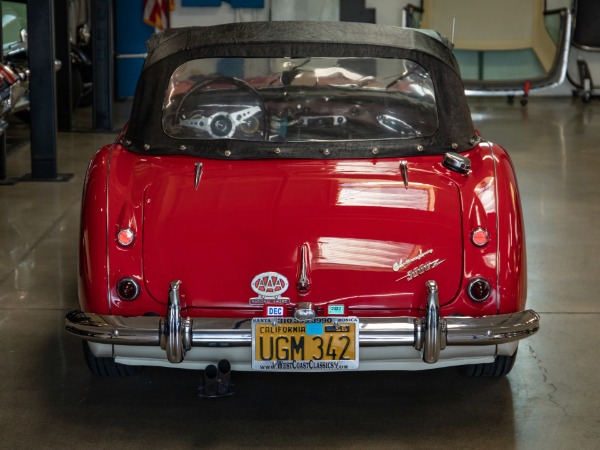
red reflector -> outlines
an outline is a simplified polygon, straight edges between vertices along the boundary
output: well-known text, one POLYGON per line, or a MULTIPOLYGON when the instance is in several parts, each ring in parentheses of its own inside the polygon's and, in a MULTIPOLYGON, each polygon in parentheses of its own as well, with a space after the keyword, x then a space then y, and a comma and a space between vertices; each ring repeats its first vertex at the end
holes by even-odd
POLYGON ((117 235, 117 242, 122 246, 128 246, 132 244, 134 240, 134 234, 132 230, 128 228, 120 229, 117 235))
POLYGON ((472 240, 473 244, 480 247, 485 245, 489 242, 489 238, 488 234, 486 230, 482 228, 478 228, 472 232, 472 240))

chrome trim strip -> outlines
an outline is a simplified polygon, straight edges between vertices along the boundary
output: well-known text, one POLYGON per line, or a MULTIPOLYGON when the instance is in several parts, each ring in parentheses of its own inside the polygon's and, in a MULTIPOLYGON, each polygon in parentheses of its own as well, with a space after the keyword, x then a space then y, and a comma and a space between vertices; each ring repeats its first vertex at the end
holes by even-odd
POLYGON ((300 248, 300 267, 298 279, 296 285, 297 289, 302 293, 305 293, 309 291, 311 287, 311 283, 308 274, 309 261, 308 256, 308 243, 304 243, 300 248))
POLYGON ((406 189, 408 189, 408 161, 404 160, 403 160, 399 162, 399 167, 401 171, 404 183, 405 190, 406 189))
POLYGON ((196 170, 195 175, 195 190, 199 189, 198 188, 202 173, 203 164, 204 163, 199 162, 195 163, 196 170))

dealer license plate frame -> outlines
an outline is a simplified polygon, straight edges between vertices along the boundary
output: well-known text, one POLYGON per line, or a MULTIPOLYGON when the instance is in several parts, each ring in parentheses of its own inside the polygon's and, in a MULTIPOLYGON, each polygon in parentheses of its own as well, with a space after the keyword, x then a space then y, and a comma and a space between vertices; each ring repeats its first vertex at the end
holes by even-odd
MULTIPOLYGON (((359 318, 350 316, 348 317, 320 317, 307 322, 302 322, 290 317, 261 317, 252 319, 252 369, 258 371, 308 372, 315 371, 342 371, 359 369, 359 318), (320 336, 323 346, 322 359, 316 359, 312 357, 308 359, 293 359, 295 353, 288 348, 286 349, 292 353, 292 358, 283 359, 279 359, 273 354, 277 351, 273 346, 275 341, 269 341, 271 359, 258 358, 257 351, 261 348, 257 341, 262 337, 276 337, 282 336, 290 338, 291 335, 302 336, 307 340, 302 342, 302 348, 310 338, 309 348, 318 347, 320 336), (341 337, 346 335, 349 340, 348 346, 354 346, 353 351, 340 352, 340 356, 347 353, 350 359, 332 359, 329 350, 334 350, 347 341, 341 337), (278 327, 284 330, 286 326, 296 330, 300 327, 304 327, 304 332, 287 333, 283 331, 276 331, 278 327), (269 332, 263 331, 270 328, 269 332), (327 345, 331 346, 327 350, 327 345)), ((284 340, 283 345, 290 342, 284 340)))

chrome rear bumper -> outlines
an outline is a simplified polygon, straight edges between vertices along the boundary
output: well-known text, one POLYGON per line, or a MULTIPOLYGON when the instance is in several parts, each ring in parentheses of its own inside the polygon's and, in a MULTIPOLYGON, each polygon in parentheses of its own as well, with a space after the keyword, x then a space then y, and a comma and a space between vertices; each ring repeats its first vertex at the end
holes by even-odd
MULTIPOLYGON (((136 346, 159 346, 166 351, 168 362, 179 363, 184 360, 186 351, 194 347, 252 347, 251 319, 199 318, 182 318, 179 297, 179 282, 172 282, 167 317, 146 316, 138 317, 124 317, 73 311, 66 315, 66 331, 88 341, 104 344, 136 346)), ((427 284, 428 292, 426 317, 359 318, 359 343, 360 347, 411 346, 420 351, 423 362, 434 363, 438 361, 440 353, 446 346, 495 345, 512 342, 528 337, 538 331, 540 317, 535 311, 527 310, 508 314, 478 317, 440 317, 437 284, 430 280, 427 284)))

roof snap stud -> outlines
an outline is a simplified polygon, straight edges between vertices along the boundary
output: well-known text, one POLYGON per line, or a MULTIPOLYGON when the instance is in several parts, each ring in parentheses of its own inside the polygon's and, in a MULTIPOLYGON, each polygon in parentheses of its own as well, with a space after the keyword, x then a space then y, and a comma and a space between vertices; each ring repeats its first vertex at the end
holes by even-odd
POLYGON ((330 151, 329 149, 325 149, 324 148, 323 153, 325 156, 329 156, 331 152, 330 151))
POLYGON ((179 149, 182 151, 185 151, 187 149, 186 145, 182 145, 184 144, 180 145, 179 149))
POLYGON ((225 150, 224 155, 224 156, 228 157, 231 156, 231 151, 229 150, 225 150))
POLYGON ((274 153, 279 155, 280 153, 281 155, 281 150, 280 148, 276 148, 274 151, 274 153))
POLYGON ((146 151, 150 150, 150 145, 148 144, 144 144, 143 149, 146 151))
POLYGON ((458 148, 458 144, 454 142, 454 143, 451 144, 452 149, 456 150, 458 148))
POLYGON ((424 149, 423 145, 418 145, 417 147, 417 151, 422 152, 424 151, 424 149))
POLYGON ((375 156, 376 155, 379 153, 379 149, 376 147, 375 146, 372 150, 372 152, 375 156))

